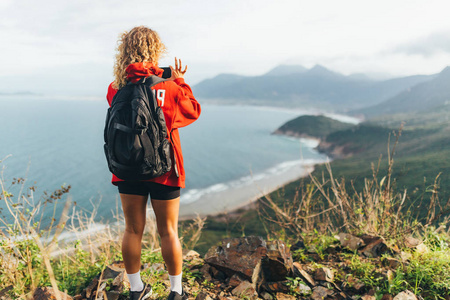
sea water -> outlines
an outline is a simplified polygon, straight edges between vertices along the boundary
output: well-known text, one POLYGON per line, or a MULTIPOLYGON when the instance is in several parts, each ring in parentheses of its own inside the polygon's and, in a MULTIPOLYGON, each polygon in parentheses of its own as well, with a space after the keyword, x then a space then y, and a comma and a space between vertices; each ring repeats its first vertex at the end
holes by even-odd
MULTIPOLYGON (((111 178, 103 151, 103 131, 106 111, 108 106, 106 101, 31 100, 10 98, 0 100, 0 168, 3 174, 3 183, 7 188, 13 178, 26 177, 26 186, 36 185, 37 189, 34 193, 35 202, 39 200, 44 191, 52 192, 64 185, 71 185, 70 196, 79 209, 90 211, 94 206, 98 208, 97 219, 111 220, 118 200, 118 189, 110 183, 111 178)), ((278 126, 306 112, 259 107, 242 106, 202 105, 201 117, 191 125, 180 129, 180 133, 186 172, 186 189, 182 190, 181 203, 195 205, 196 200, 215 193, 226 193, 259 179, 283 176, 284 172, 303 162, 312 163, 325 160, 324 156, 313 150, 314 142, 279 136, 271 134, 278 126)), ((59 203, 56 214, 61 211, 65 196, 59 203)))

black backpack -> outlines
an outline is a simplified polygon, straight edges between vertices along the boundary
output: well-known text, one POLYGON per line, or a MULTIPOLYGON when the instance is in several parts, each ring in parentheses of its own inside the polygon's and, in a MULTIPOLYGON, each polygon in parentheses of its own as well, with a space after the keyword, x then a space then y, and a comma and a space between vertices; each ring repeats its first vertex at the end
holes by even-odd
POLYGON ((121 179, 129 181, 145 180, 161 176, 171 170, 172 163, 170 150, 171 146, 167 138, 167 129, 162 109, 158 105, 151 87, 163 81, 160 77, 153 75, 134 83, 130 82, 116 93, 108 110, 106 118, 104 133, 104 149, 109 169, 114 174, 121 179))

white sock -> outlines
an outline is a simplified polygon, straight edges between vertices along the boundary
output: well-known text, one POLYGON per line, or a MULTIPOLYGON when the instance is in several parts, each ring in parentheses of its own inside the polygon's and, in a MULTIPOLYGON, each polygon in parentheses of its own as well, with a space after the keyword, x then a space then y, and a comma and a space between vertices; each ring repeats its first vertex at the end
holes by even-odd
POLYGON ((144 285, 141 279, 140 275, 140 271, 136 272, 138 273, 131 274, 127 274, 130 284, 130 291, 142 291, 144 287, 144 285))
POLYGON ((182 286, 182 273, 178 274, 180 275, 173 275, 175 276, 169 275, 169 278, 171 286, 171 291, 174 291, 181 295, 182 295, 183 291, 182 286))

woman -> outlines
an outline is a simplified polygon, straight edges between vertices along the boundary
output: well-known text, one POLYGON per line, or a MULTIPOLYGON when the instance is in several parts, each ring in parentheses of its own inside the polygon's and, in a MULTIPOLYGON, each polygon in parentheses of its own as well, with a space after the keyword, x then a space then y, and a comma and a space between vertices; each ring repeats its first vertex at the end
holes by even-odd
MULTIPOLYGON (((130 283, 130 299, 146 299, 151 292, 151 287, 144 285, 140 277, 141 257, 141 241, 145 225, 147 200, 149 195, 156 217, 157 226, 161 241, 161 251, 168 270, 171 287, 171 291, 168 299, 188 299, 182 288, 182 253, 181 246, 178 236, 178 221, 180 194, 180 188, 185 188, 185 177, 178 128, 189 125, 199 117, 201 110, 199 103, 195 100, 190 87, 184 81, 183 77, 187 69, 182 70, 181 60, 175 59, 175 69, 171 65, 172 77, 152 87, 157 97, 158 104, 163 110, 170 142, 173 150, 173 165, 170 172, 150 180, 138 182, 127 182, 113 175, 112 183, 118 186, 126 223, 122 244, 122 253, 126 270, 130 283)), ((140 26, 120 35, 114 69, 115 81, 108 87, 107 100, 110 105, 116 92, 126 85, 128 81, 137 82, 142 78, 152 75, 162 76, 163 70, 158 67, 158 61, 166 49, 156 32, 144 26, 140 26)))

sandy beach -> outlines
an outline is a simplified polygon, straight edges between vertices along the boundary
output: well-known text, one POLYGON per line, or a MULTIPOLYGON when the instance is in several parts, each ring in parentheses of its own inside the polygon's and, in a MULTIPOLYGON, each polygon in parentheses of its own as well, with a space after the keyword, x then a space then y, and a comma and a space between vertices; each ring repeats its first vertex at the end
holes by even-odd
POLYGON ((183 203, 183 195, 181 196, 180 215, 180 220, 190 219, 198 215, 202 216, 215 215, 226 212, 231 212, 239 208, 246 206, 255 201, 259 198, 285 185, 302 177, 308 176, 309 173, 313 171, 315 164, 320 163, 319 161, 308 161, 298 160, 296 161, 291 161, 270 169, 260 174, 255 174, 240 184, 237 182, 232 182, 225 186, 219 187, 215 190, 213 189, 201 195, 194 201, 187 203, 183 203))

